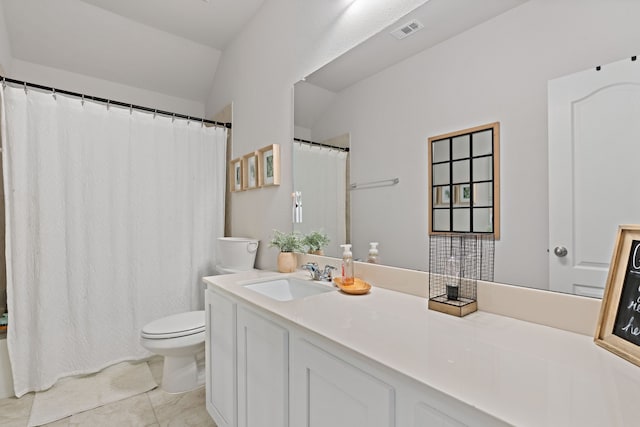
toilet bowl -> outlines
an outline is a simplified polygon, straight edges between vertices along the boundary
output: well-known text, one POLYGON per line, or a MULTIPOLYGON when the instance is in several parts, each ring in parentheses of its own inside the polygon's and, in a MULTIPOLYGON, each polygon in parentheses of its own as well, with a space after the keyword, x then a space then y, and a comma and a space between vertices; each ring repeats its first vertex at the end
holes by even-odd
MULTIPOLYGON (((171 393, 180 393, 192 390, 204 385, 205 379, 205 311, 201 310, 171 315, 151 322, 142 328, 140 339, 141 345, 149 351, 156 354, 164 356, 163 377, 161 387, 164 391, 171 393)), ((225 237, 218 239, 218 260, 216 264, 216 271, 220 274, 229 274, 253 269, 258 245, 258 239, 225 237)))
POLYGON ((142 346, 151 352, 164 356, 163 374, 161 388, 168 393, 179 393, 196 389, 204 384, 204 374, 205 311, 201 310, 176 314, 153 321, 144 326, 141 332, 140 342, 142 346))

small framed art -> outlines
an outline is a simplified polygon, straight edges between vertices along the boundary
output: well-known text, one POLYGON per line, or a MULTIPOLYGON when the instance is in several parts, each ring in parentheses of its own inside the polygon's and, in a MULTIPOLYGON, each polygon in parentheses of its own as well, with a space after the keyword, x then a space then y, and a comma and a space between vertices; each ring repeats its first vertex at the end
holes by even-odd
POLYGON ((439 186, 441 187, 436 187, 437 192, 436 193, 436 205, 441 206, 449 206, 451 202, 451 187, 449 186, 439 186))
POLYGON ((243 191, 243 165, 242 158, 238 158, 230 161, 229 173, 229 177, 230 191, 232 192, 243 191))
POLYGON ((243 189, 248 190, 258 188, 259 184, 258 171, 259 166, 258 159, 258 152, 253 152, 242 157, 243 169, 243 189))
POLYGON ((280 148, 279 144, 272 144, 258 150, 259 158, 259 186, 263 187, 280 185, 280 148))
POLYGON ((469 205, 471 202, 472 190, 471 184, 461 184, 456 186, 456 204, 461 205, 469 205))

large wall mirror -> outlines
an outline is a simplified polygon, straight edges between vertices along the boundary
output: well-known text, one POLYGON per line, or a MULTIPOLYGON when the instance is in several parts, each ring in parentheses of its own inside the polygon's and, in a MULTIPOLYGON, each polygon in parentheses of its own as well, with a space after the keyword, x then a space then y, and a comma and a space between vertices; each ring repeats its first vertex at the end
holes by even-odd
MULTIPOLYGON (((562 98, 559 105, 552 104, 552 91, 584 79, 584 73, 605 77, 620 61, 636 76, 640 74, 640 62, 630 59, 640 37, 640 27, 620 22, 623 6, 606 2, 561 2, 505 0, 430 0, 401 20, 295 84, 295 137, 321 143, 340 138, 349 147, 343 182, 303 192, 305 214, 307 201, 338 200, 345 204, 330 219, 344 225, 341 234, 334 236, 326 253, 338 257, 341 240, 352 241, 355 257, 365 260, 370 241, 379 242, 381 264, 427 271, 430 208, 429 191, 433 184, 428 169, 428 137, 500 121, 500 240, 495 242, 495 281, 596 297, 601 295, 618 224, 639 222, 640 207, 622 194, 634 194, 631 179, 620 178, 620 169, 634 170, 628 163, 639 157, 627 151, 631 141, 638 141, 637 124, 620 133, 637 116, 640 82, 610 83, 562 98), (399 41, 389 33, 416 19, 425 27, 399 41), (349 183, 391 180, 397 184, 350 191, 349 183), (585 125, 578 130, 560 126, 559 137, 554 136, 557 120, 579 120, 585 125), (558 138, 570 141, 568 158, 557 156, 558 138), (616 182, 597 183, 605 173, 616 182), (582 273, 599 268, 599 274, 588 278, 582 273), (576 142, 584 135, 590 135, 584 147, 576 142), (569 235, 556 234, 557 228, 571 231, 569 235), (545 22, 544 38, 540 34, 539 22, 545 22), (554 274, 562 266, 573 272, 554 274), (556 196, 556 187, 569 191, 556 196), (345 188, 344 197, 335 188, 345 188)), ((306 167, 298 167, 294 154, 294 187, 308 178, 306 167)), ((312 229, 324 227, 322 221, 304 226, 312 229)))

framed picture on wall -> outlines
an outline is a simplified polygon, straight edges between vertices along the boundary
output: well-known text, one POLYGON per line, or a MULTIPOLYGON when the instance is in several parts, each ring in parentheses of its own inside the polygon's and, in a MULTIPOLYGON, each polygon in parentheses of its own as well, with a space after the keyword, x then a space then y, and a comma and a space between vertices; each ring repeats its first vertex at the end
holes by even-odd
POLYGON ((460 205, 469 205, 471 202, 471 184, 461 184, 456 187, 457 192, 456 193, 457 199, 456 203, 460 205))
POLYGON ((258 152, 253 152, 242 157, 243 169, 243 189, 248 190, 258 188, 259 184, 258 171, 259 166, 258 163, 258 152))
POLYGON ((442 187, 437 187, 436 200, 436 204, 440 206, 449 206, 451 201, 451 187, 449 186, 440 186, 442 187))
POLYGON ((258 150, 259 164, 259 186, 263 187, 280 185, 280 148, 279 144, 272 144, 258 150))
POLYGON ((243 191, 243 165, 242 158, 238 158, 230 161, 229 173, 229 177, 230 191, 232 192, 243 191))

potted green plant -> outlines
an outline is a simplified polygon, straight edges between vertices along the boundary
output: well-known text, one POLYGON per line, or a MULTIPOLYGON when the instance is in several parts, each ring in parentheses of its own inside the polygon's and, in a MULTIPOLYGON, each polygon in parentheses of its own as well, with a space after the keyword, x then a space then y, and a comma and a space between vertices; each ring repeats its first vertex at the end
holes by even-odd
POLYGON ((277 247, 280 251, 277 263, 279 272, 284 273, 294 272, 297 267, 297 260, 294 252, 299 252, 303 251, 302 237, 298 232, 284 233, 278 230, 274 230, 274 234, 269 243, 269 247, 277 247))
POLYGON ((302 242, 308 249, 308 253, 316 255, 324 255, 323 248, 327 246, 330 240, 327 234, 322 232, 317 231, 313 231, 303 237, 302 242))

